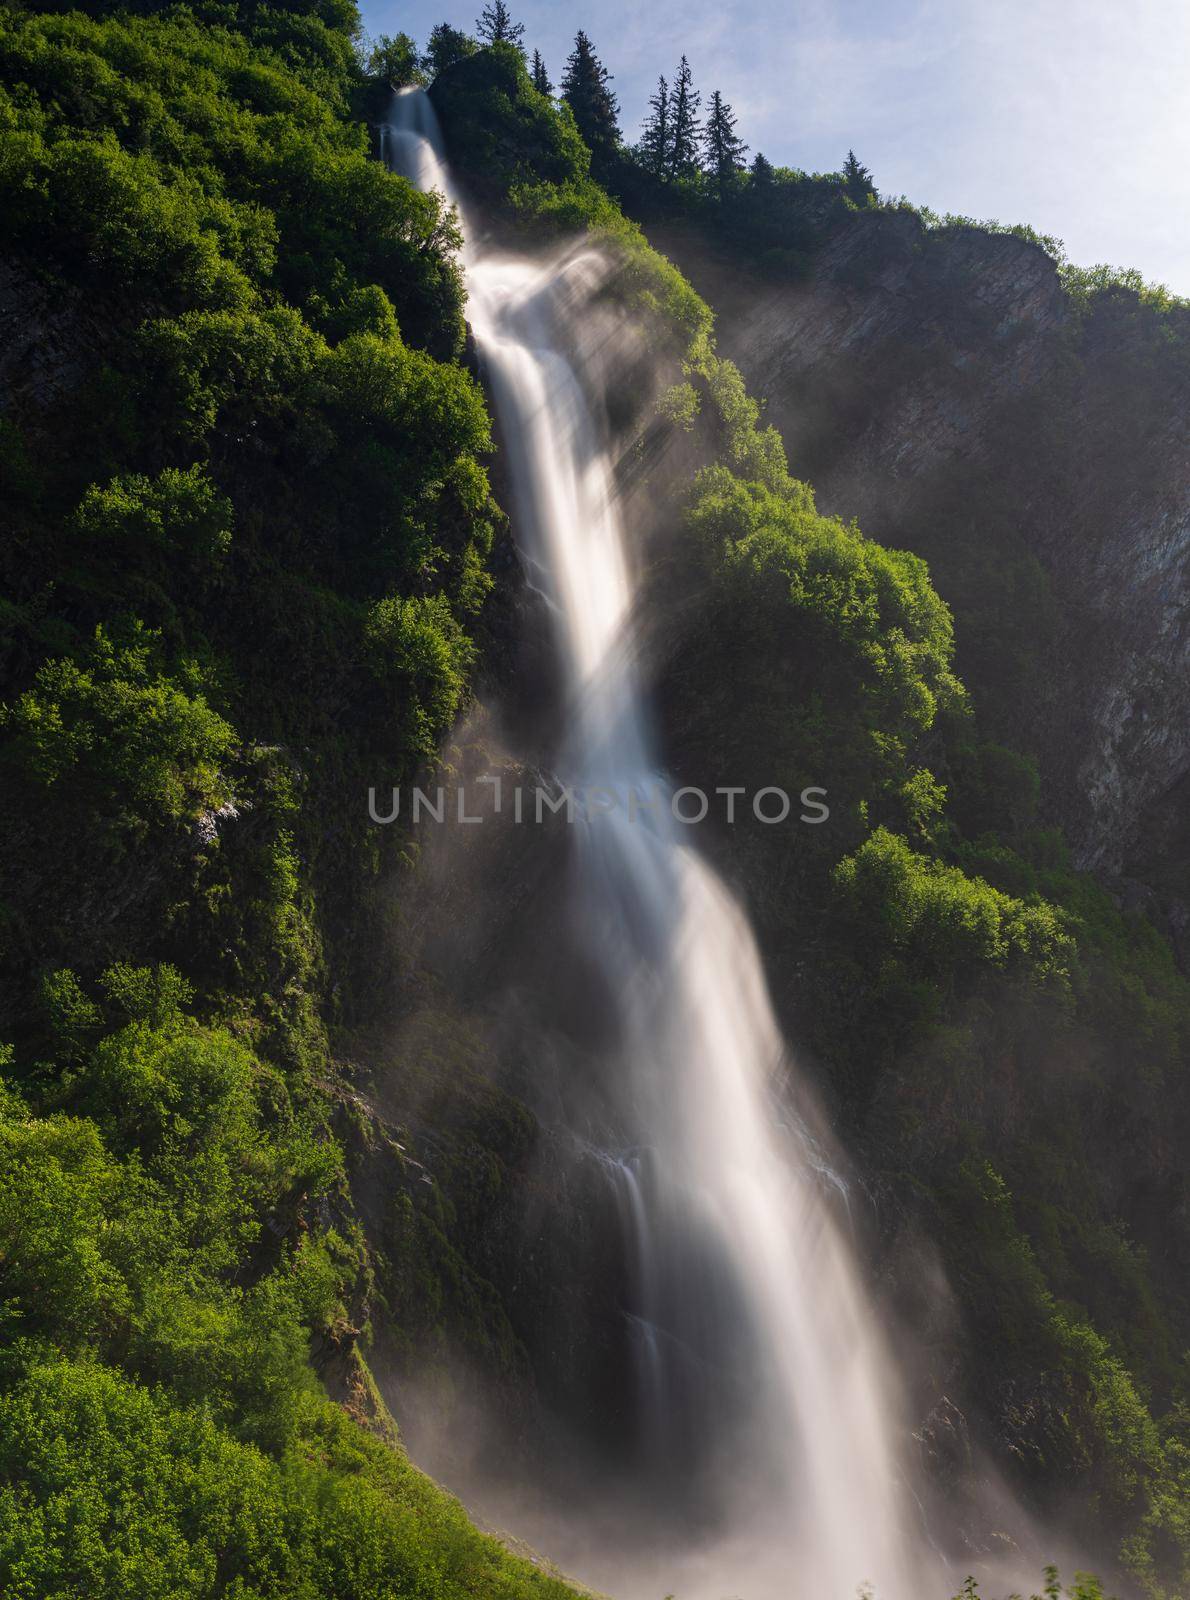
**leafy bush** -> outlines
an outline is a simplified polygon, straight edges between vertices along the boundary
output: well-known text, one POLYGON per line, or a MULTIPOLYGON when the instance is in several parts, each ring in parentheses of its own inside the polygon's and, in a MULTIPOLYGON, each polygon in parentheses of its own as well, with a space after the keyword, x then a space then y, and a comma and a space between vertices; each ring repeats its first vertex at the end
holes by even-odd
MULTIPOLYGON (((302 1597, 415 1593, 561 1596, 565 1591, 470 1529, 462 1509, 413 1471, 395 1446, 370 1436, 320 1396, 306 1359, 311 1330, 326 1338, 344 1320, 343 1298, 358 1270, 357 1250, 332 1234, 307 1239, 296 1227, 299 1203, 338 1182, 338 1148, 290 1103, 282 1081, 224 1030, 202 1028, 180 1010, 187 991, 175 972, 121 968, 103 978, 107 1002, 135 1019, 95 1040, 64 1087, 74 1110, 43 1116, 0 1082, 0 1315, 6 1342, 0 1421, 0 1581, 6 1594, 37 1596, 68 1582, 89 1592, 201 1596, 223 1591, 302 1597)), ((59 972, 51 988, 55 1024, 79 1054, 76 1022, 84 994, 73 975, 59 972)), ((88 1030, 103 1008, 89 1001, 88 1030)))
POLYGON ((81 537, 105 544, 126 560, 154 548, 168 556, 181 555, 200 568, 215 565, 230 547, 233 515, 231 504, 199 466, 182 470, 167 468, 153 481, 138 474, 116 479, 106 487, 92 486, 76 514, 76 526, 81 537))
POLYGON ((887 727, 930 727, 940 701, 950 707, 962 694, 948 667, 953 646, 949 613, 930 586, 926 567, 915 555, 884 550, 838 520, 817 515, 809 489, 788 481, 776 489, 740 479, 721 466, 699 476, 687 521, 729 605, 742 623, 749 614, 754 635, 791 610, 802 613, 844 645, 866 682, 866 691, 888 716, 887 727))
POLYGON ((14 738, 11 758, 28 781, 48 787, 72 785, 95 795, 100 803, 115 809, 129 803, 142 815, 175 820, 225 802, 229 793, 221 766, 233 752, 235 737, 230 725, 209 707, 201 692, 201 674, 194 663, 181 663, 176 677, 166 673, 159 659, 158 637, 136 624, 111 636, 101 625, 82 664, 66 658, 48 662, 37 672, 34 684, 5 714, 14 738))
POLYGON ((0 193, 13 217, 17 240, 29 248, 48 247, 94 271, 106 272, 142 285, 147 291, 176 303, 223 307, 245 306, 251 299, 251 285, 244 271, 220 247, 233 240, 239 254, 244 233, 252 241, 251 256, 256 271, 271 269, 273 243, 258 211, 243 219, 226 200, 209 200, 163 181, 152 158, 126 153, 109 133, 102 140, 46 146, 36 134, 6 139, 0 166, 0 193))
MULTIPOLYGON (((317 1242, 294 1233, 294 1194, 322 1194, 338 1177, 337 1149, 289 1107, 282 1083, 225 1031, 200 1028, 176 1009, 185 992, 174 973, 124 970, 105 978, 107 994, 144 1015, 98 1041, 67 1091, 91 1116, 39 1115, 0 1081, 0 1319, 6 1342, 0 1417, 0 1581, 7 1596, 77 1592, 199 1597, 226 1591, 295 1598, 410 1594, 561 1597, 566 1591, 471 1529, 461 1508, 413 1470, 395 1446, 370 1435, 320 1395, 305 1358, 312 1329, 326 1335, 344 1320, 342 1296, 359 1268, 354 1251, 328 1234, 317 1242), (262 1223, 288 1217, 289 1247, 260 1250, 262 1223)), ((77 1012, 78 985, 59 974, 54 993, 72 992, 77 1012)))
POLYGON ((431 95, 445 125, 451 160, 490 195, 507 193, 519 183, 556 185, 583 184, 590 172, 590 155, 567 108, 558 106, 533 88, 523 54, 510 44, 498 44, 458 60, 436 77, 431 95))
POLYGON ((35 1120, 14 1096, 9 1096, 0 1119, 0 1328, 6 1344, 22 1336, 48 1334, 68 1348, 84 1343, 128 1309, 128 1288, 103 1248, 103 1234, 120 1187, 121 1174, 105 1150, 93 1123, 61 1116, 35 1120))
POLYGON ((1019 967, 1035 980, 1067 983, 1075 946, 1059 911, 1042 900, 1029 904, 1004 894, 980 879, 967 877, 960 869, 914 853, 905 841, 880 827, 835 870, 835 882, 850 916, 856 946, 873 945, 885 961, 904 961, 950 983, 983 967, 1019 967))
POLYGON ((376 677, 393 684, 401 698, 417 705, 411 752, 419 761, 432 762, 440 740, 454 722, 465 693, 468 669, 474 658, 474 648, 452 616, 445 598, 440 595, 427 598, 391 598, 378 602, 368 617, 365 636, 376 677))

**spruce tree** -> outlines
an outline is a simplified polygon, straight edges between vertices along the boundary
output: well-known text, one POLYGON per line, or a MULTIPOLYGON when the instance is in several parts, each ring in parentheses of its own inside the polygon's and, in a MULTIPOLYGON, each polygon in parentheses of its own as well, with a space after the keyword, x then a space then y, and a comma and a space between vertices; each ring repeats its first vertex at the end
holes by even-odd
POLYGON ((683 54, 671 96, 669 159, 669 174, 675 178, 692 177, 699 169, 698 157, 700 126, 697 115, 702 98, 693 88, 691 71, 687 58, 683 54))
POLYGON ((659 179, 668 176, 671 136, 671 103, 667 79, 663 76, 659 76, 657 92, 649 99, 650 114, 646 119, 639 146, 640 160, 645 169, 659 179))
POLYGON ((876 192, 871 172, 859 162, 853 151, 849 149, 843 169, 844 187, 849 198, 862 205, 868 197, 876 192))
POLYGON ((762 153, 758 151, 751 165, 750 174, 753 188, 758 192, 772 187, 774 183, 774 170, 772 165, 762 153))
POLYGON ((447 23, 442 23, 432 28, 426 50, 421 59, 422 70, 432 78, 456 62, 474 54, 477 48, 475 41, 460 30, 447 23))
POLYGON ((544 61, 539 50, 535 49, 533 53, 531 72, 532 81, 535 89, 544 96, 549 97, 553 95, 553 86, 549 78, 544 61))
POLYGON ((576 34, 575 47, 569 58, 562 84, 562 96, 570 106, 579 130, 595 157, 606 158, 614 154, 621 141, 617 121, 618 100, 608 87, 612 77, 595 54, 588 36, 581 30, 576 34))
POLYGON ((504 0, 493 0, 484 9, 476 24, 476 30, 479 37, 488 44, 509 43, 520 49, 524 33, 524 25, 513 22, 504 0))
POLYGON ((702 145, 706 160, 706 172, 715 180, 721 200, 744 166, 743 158, 747 147, 735 132, 737 118, 719 91, 715 89, 711 98, 711 111, 702 135, 702 145))

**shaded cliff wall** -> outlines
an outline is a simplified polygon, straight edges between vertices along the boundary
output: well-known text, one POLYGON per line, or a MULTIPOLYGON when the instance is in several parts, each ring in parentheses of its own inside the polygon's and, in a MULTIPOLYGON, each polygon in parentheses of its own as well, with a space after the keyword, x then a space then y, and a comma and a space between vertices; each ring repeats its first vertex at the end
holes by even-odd
POLYGON ((1127 897, 1153 902, 1174 936, 1184 935, 1189 890, 1184 813, 1190 748, 1187 598, 1190 593, 1190 309, 1158 312, 1121 287, 1072 303, 1048 254, 1025 239, 961 226, 928 232, 911 212, 856 215, 828 238, 806 279, 782 282, 757 276, 692 232, 672 229, 659 240, 718 309, 720 347, 738 362, 786 441, 795 471, 814 482, 822 508, 859 521, 869 537, 923 553, 956 616, 959 673, 973 692, 983 725, 1040 760, 1045 815, 1067 832, 1077 865, 1094 869, 1127 897))

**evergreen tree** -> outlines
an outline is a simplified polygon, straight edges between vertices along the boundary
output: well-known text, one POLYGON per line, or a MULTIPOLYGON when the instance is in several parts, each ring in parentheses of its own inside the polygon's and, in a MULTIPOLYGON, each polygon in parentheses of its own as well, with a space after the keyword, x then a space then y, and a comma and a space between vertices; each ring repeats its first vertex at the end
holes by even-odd
POLYGON ((581 134, 594 155, 606 158, 615 152, 621 142, 617 120, 618 101, 608 86, 613 79, 595 54, 588 36, 581 30, 576 34, 575 47, 569 58, 562 85, 563 97, 570 106, 581 134))
POLYGON ((476 30, 480 39, 489 44, 508 43, 520 49, 524 33, 524 25, 513 22, 504 0, 493 0, 484 9, 476 24, 476 30))
POLYGON ((553 86, 548 76, 544 61, 539 50, 535 49, 533 53, 531 73, 534 88, 540 93, 548 97, 553 95, 553 86))
POLYGON ((721 199, 744 166, 744 154, 748 148, 735 132, 737 118, 719 91, 715 89, 711 98, 711 111, 702 135, 702 145, 706 161, 706 172, 715 180, 721 199))
POLYGON ((772 188, 774 181, 774 169, 763 153, 757 152, 750 169, 752 186, 758 192, 772 188))
POLYGON ((477 48, 475 41, 460 30, 444 22, 434 27, 430 34, 427 48, 421 59, 422 69, 431 79, 456 62, 474 54, 477 48))
POLYGON ((862 205, 869 195, 874 195, 876 191, 871 172, 859 162, 853 151, 849 149, 842 173, 845 191, 849 197, 857 203, 862 205))
POLYGON ((646 119, 639 146, 639 154, 643 166, 657 178, 668 176, 671 136, 671 103, 667 79, 663 76, 659 76, 657 92, 649 99, 650 114, 646 119))
POLYGON ((699 93, 693 89, 691 70, 687 58, 683 54, 671 96, 669 156, 669 174, 676 178, 690 177, 697 173, 700 126, 697 115, 701 101, 699 93))

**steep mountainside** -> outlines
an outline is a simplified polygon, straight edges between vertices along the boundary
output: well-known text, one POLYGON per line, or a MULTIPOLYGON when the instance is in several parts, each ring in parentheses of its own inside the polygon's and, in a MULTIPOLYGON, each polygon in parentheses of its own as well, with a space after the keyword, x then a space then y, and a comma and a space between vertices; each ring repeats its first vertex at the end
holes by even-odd
MULTIPOLYGON (((353 56, 354 8, 147 8, 151 14, 0 12, 0 202, 6 221, 0 277, 0 457, 5 503, 0 620, 3 684, 0 1125, 0 1591, 7 1596, 465 1596, 560 1596, 572 1590, 473 1529, 459 1505, 410 1465, 362 1353, 383 1230, 349 1186, 356 1150, 378 1136, 330 1039, 391 986, 389 873, 402 853, 366 820, 367 783, 404 779, 433 755, 462 703, 490 545, 504 527, 481 464, 491 447, 483 395, 455 358, 464 344, 456 229, 441 207, 374 163, 352 104, 365 88, 353 56)), ((433 1317, 433 1271, 470 1287, 422 1168, 390 1140, 383 1205, 419 1317, 433 1317)))
MULTIPOLYGON (((978 1507, 981 1446, 1047 1516, 1078 1501, 1077 1533, 1085 1548, 1104 1550, 1103 1530, 1129 1527, 1127 1567, 1157 1589, 1179 1570, 1188 1510, 1185 1484, 1165 1477, 1141 1510, 1146 1404, 1165 1419, 1171 1462, 1179 1460, 1190 1214, 1178 1148, 1190 1111, 1185 1076, 1189 993, 1160 932, 1072 868, 1067 847, 1041 808, 1049 784, 1021 748, 1019 694, 1001 674, 970 702, 950 674, 950 622, 918 562, 817 511, 811 490, 788 479, 779 441, 751 428, 756 408, 699 331, 678 368, 644 315, 640 337, 626 341, 583 330, 604 363, 626 508, 646 572, 642 612, 664 739, 675 775, 694 785, 827 785, 833 810, 829 827, 788 831, 751 825, 704 831, 703 842, 738 886, 756 920, 776 998, 873 1188, 873 1232, 893 1314, 917 1330, 905 1345, 922 1353, 915 1396, 935 1488, 970 1498, 964 1534, 976 1548, 995 1535, 978 1507)), ((450 152, 489 228, 548 245, 580 225, 607 248, 635 248, 559 132, 508 52, 497 49, 454 63, 433 84, 450 152)), ((1035 682, 1048 647, 1045 583, 1033 553, 958 557, 951 568, 981 602, 964 617, 977 661, 1007 651, 1015 683, 1035 682), (1004 613, 1006 585, 1041 594, 1017 625, 1004 613)), ((1025 285, 1039 324, 1064 312, 1051 265, 1020 240, 983 241, 1025 285)), ((657 217, 647 229, 732 309, 731 284, 657 217)), ((918 286, 948 321, 993 322, 965 282, 918 286)), ((859 394, 847 419, 823 417, 819 445, 842 456, 863 431, 866 401, 859 394)), ((477 990, 480 1006, 496 1006, 508 969, 477 990)), ((897 349, 894 363, 929 369, 937 354, 897 349)), ((593 164, 631 198, 632 182, 598 154, 593 164)), ((1135 406, 1162 404, 1164 367, 1135 406)), ((961 492, 978 505, 986 480, 975 476, 961 492)), ((919 434, 907 425, 900 446, 911 455, 919 434)), ((549 899, 525 901, 532 921, 549 899)), ((921 549, 918 528, 897 543, 921 549)))
MULTIPOLYGON (((467 336, 455 220, 375 160, 367 127, 390 88, 358 63, 348 0, 116 8, 100 0, 76 10, 0 9, 0 463, 7 519, 1 552, 0 1587, 8 1594, 549 1598, 573 1591, 472 1528, 458 1505, 410 1465, 393 1425, 468 1423, 472 1381, 498 1422, 497 1470, 560 1477, 577 1435, 614 1479, 628 1424, 624 1240, 600 1165, 573 1135, 600 1011, 566 954, 564 836, 488 828, 431 837, 369 819, 367 792, 491 770, 533 774, 558 732, 539 602, 509 535, 503 461, 467 336)), ((833 816, 824 828, 703 830, 755 917, 777 1003, 856 1162, 856 1219, 882 1303, 920 1357, 911 1390, 929 1507, 966 1553, 1003 1536, 981 1493, 989 1457, 1029 1508, 1155 1600, 1190 1582, 1188 992, 1161 931, 1181 883, 1143 855, 1141 821, 1176 838, 1176 509, 1180 322, 1117 295, 1073 307, 1032 247, 873 214, 831 236, 816 278, 758 288, 662 218, 646 237, 600 183, 615 167, 502 44, 444 65, 431 92, 483 228, 531 249, 595 248, 610 264, 595 311, 576 334, 598 379, 640 570, 648 669, 667 760, 694 783, 827 785, 833 816), (1154 921, 1074 869, 1054 817, 1068 825, 1079 860, 1155 885, 1154 921), (712 310, 655 244, 664 241, 722 306, 723 343, 754 371, 751 392, 715 342, 712 310), (1138 592, 1114 536, 1125 523, 1148 564, 1138 592), (1125 564, 1133 598, 1099 617, 1125 564), (1141 748, 1139 793, 1112 776, 1141 748), (1085 662, 1088 694, 1056 675, 1085 662), (1066 509, 1086 508, 1076 556, 1066 509)))
POLYGON ((990 732, 1039 758, 1044 775, 1043 813, 1064 827, 1075 859, 1131 899, 1152 905, 1186 956, 1188 844, 1184 826, 1190 758, 1188 588, 1190 568, 1190 307, 1156 308, 1125 284, 1091 296, 1067 293, 1051 256, 1037 242, 964 224, 928 229, 910 211, 853 215, 832 230, 801 275, 754 274, 690 228, 659 235, 717 306, 722 347, 736 358, 827 509, 859 518, 872 536, 925 554, 958 623, 958 665, 990 732))

